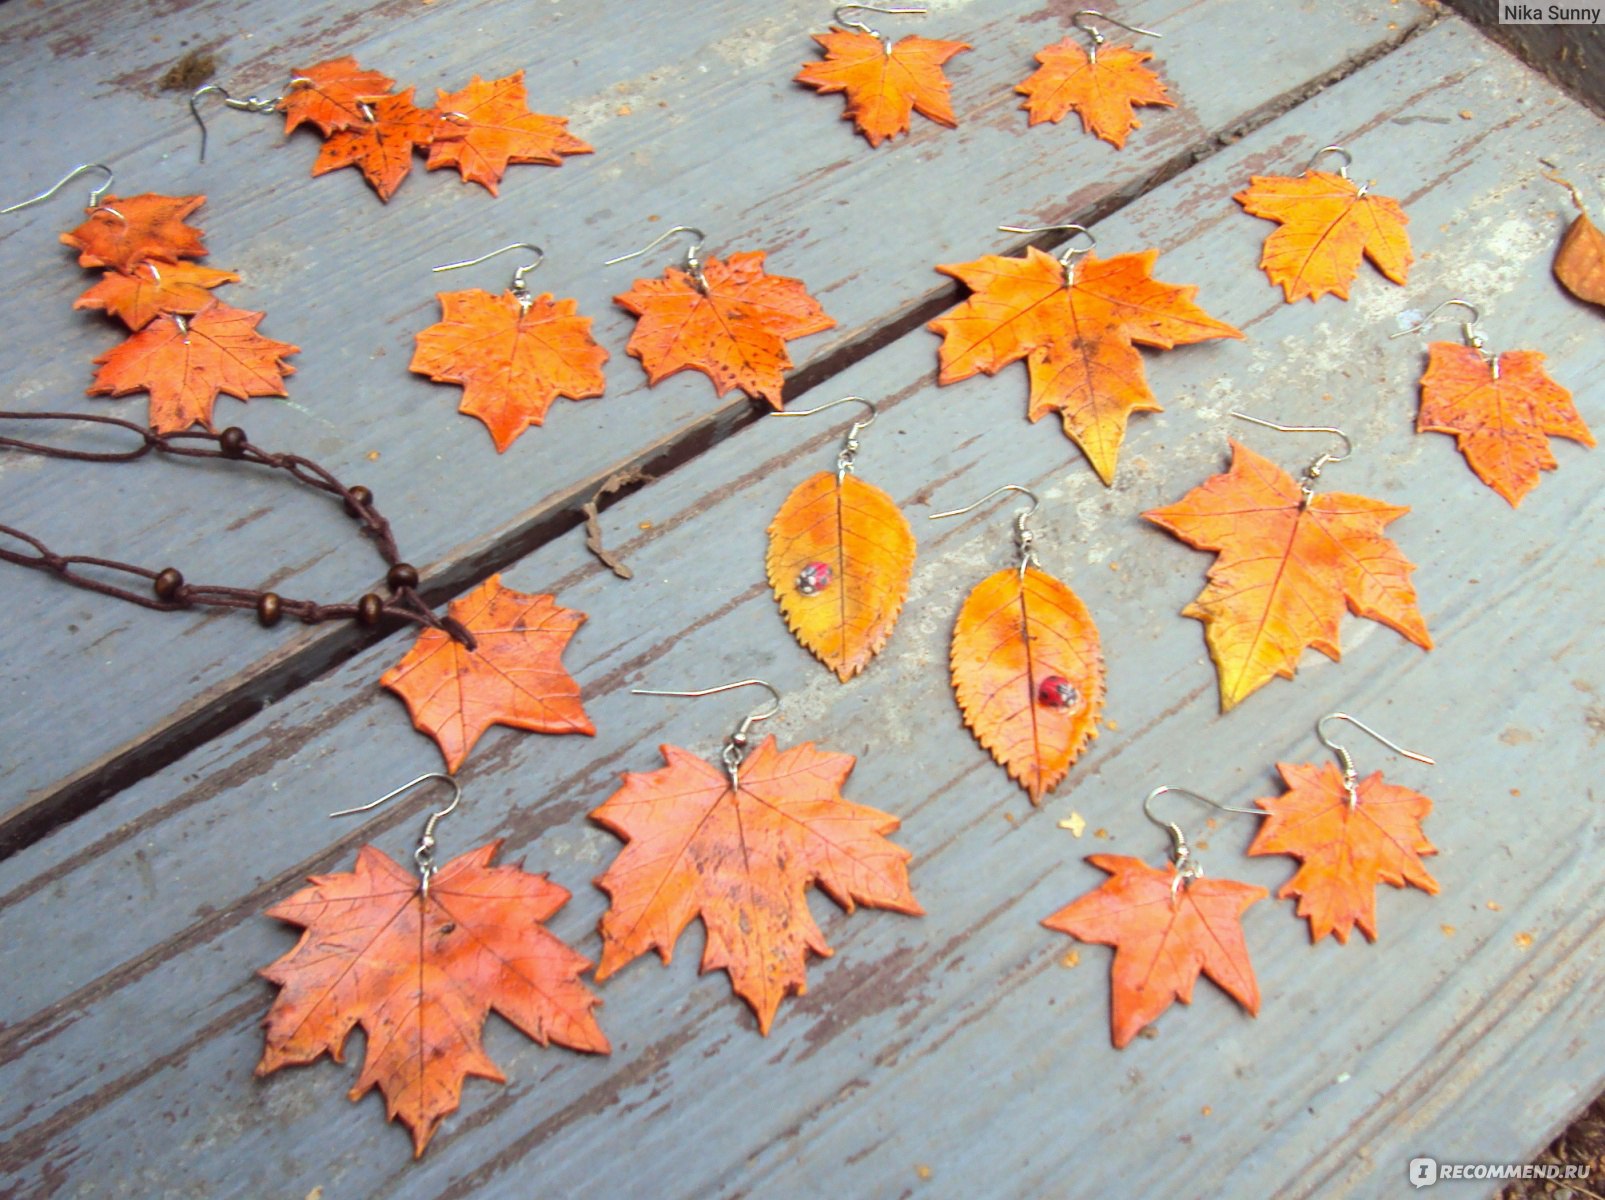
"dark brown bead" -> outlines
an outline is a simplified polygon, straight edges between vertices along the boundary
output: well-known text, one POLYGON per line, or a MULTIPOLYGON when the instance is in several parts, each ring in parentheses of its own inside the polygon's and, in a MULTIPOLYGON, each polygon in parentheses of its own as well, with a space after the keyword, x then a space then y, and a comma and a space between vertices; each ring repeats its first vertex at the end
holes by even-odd
POLYGON ((387 583, 392 591, 417 588, 419 582, 419 576, 417 570, 410 564, 403 562, 392 565, 387 575, 387 583))
POLYGON ((184 584, 183 576, 176 568, 168 567, 158 573, 153 582, 153 588, 157 597, 164 601, 171 601, 175 599, 184 584))
POLYGON ((362 596, 359 601, 357 617, 361 624, 370 627, 377 626, 383 617, 383 602, 378 595, 370 593, 362 596))
POLYGON ((243 429, 231 426, 224 429, 219 437, 219 445, 222 452, 225 456, 236 459, 243 456, 247 442, 247 438, 243 429))
POLYGON ((260 623, 265 627, 271 627, 277 624, 282 618, 282 604, 280 596, 275 593, 268 592, 261 595, 257 603, 257 615, 260 623))
POLYGON ((371 508, 373 501, 373 496, 370 490, 360 484, 349 488, 350 498, 344 502, 345 511, 352 517, 360 517, 364 514, 357 508, 358 504, 364 508, 371 508))

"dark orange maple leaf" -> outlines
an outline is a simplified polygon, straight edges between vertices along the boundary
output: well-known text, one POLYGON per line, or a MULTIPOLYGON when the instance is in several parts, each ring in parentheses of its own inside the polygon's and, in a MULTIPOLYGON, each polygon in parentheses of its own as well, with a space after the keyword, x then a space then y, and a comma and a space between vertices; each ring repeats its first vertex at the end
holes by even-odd
POLYGON ((1410 884, 1432 895, 1440 890, 1420 858, 1438 853, 1422 833, 1421 822, 1431 810, 1431 800, 1409 789, 1385 783, 1379 771, 1357 783, 1357 802, 1351 806, 1341 773, 1332 763, 1296 765, 1277 763, 1288 790, 1282 796, 1255 801, 1268 815, 1247 852, 1251 855, 1288 854, 1302 861, 1302 866, 1280 890, 1277 898, 1299 897, 1297 915, 1308 918, 1312 943, 1331 933, 1344 944, 1356 924, 1373 943, 1377 938, 1375 888, 1385 882, 1401 888, 1410 884))
POLYGON ((795 80, 814 87, 823 94, 846 93, 845 119, 851 120, 873 147, 908 131, 913 111, 952 129, 957 123, 950 99, 951 86, 941 69, 948 60, 971 47, 966 43, 907 36, 892 44, 871 33, 845 30, 833 25, 830 33, 812 35, 827 54, 824 60, 806 63, 795 80))
POLYGON ((1061 121, 1073 111, 1081 117, 1085 130, 1121 149, 1131 131, 1142 126, 1134 113, 1134 105, 1176 107, 1158 76, 1143 65, 1155 56, 1125 44, 1100 46, 1095 60, 1075 41, 1069 38, 1036 53, 1039 69, 1014 89, 1028 98, 1020 107, 1029 112, 1029 125, 1061 121))
POLYGON ((406 656, 382 676, 380 683, 402 697, 417 728, 437 741, 449 771, 455 772, 480 736, 494 723, 542 733, 594 735, 594 727, 581 706, 579 687, 561 664, 560 655, 587 615, 558 606, 551 594, 524 594, 503 587, 495 574, 472 592, 448 605, 448 615, 467 629, 478 643, 472 651, 440 629, 426 628, 406 656))
POLYGON ((1414 256, 1405 229, 1408 218, 1396 200, 1361 188, 1342 175, 1309 169, 1299 177, 1253 176, 1249 187, 1233 197, 1251 215, 1280 222, 1281 227, 1266 237, 1260 262, 1273 284, 1281 285, 1287 303, 1334 293, 1346 301, 1363 253, 1391 282, 1404 285, 1414 256))
POLYGON ((195 315, 215 301, 209 290, 240 279, 238 274, 185 262, 161 263, 146 261, 135 266, 131 272, 109 271, 74 302, 74 309, 101 310, 120 319, 133 331, 142 329, 158 316, 168 314, 195 315))
POLYGON ((327 61, 293 72, 292 81, 279 106, 286 118, 285 131, 287 135, 303 123, 313 124, 326 136, 342 130, 359 128, 371 123, 362 106, 387 95, 395 81, 379 72, 363 70, 354 58, 349 56, 327 61))
POLYGON ((149 324, 94 360, 99 369, 87 394, 119 397, 142 391, 149 393, 151 429, 164 433, 181 432, 198 423, 210 430, 214 402, 221 392, 243 400, 254 397, 285 396, 284 378, 295 370, 283 360, 299 347, 263 337, 255 330, 264 314, 214 302, 190 318, 175 313, 149 324))
POLYGON ((460 410, 483 421, 501 453, 529 426, 542 424, 552 402, 559 394, 575 401, 602 396, 606 383, 601 368, 610 355, 590 336, 591 318, 577 316, 576 301, 542 294, 523 303, 512 291, 496 295, 477 289, 438 294, 444 320, 419 332, 409 369, 437 381, 464 386, 460 410))
POLYGON ((439 92, 433 138, 426 165, 429 170, 455 166, 464 180, 481 184, 494 196, 509 163, 562 164, 562 155, 589 154, 594 148, 566 131, 567 118, 529 112, 522 69, 511 75, 487 82, 476 75, 465 89, 455 93, 439 92))
POLYGON ((1592 448, 1596 441, 1575 407, 1570 392, 1551 379, 1543 369, 1544 355, 1536 351, 1511 351, 1497 356, 1497 375, 1478 348, 1437 341, 1429 346, 1429 367, 1422 377, 1417 432, 1451 433, 1475 474, 1514 507, 1538 484, 1541 471, 1554 470, 1558 465, 1547 438, 1565 437, 1592 448))
POLYGON ((1577 214, 1558 243, 1552 269, 1557 281, 1577 299, 1605 307, 1605 235, 1589 217, 1580 192, 1573 184, 1553 172, 1544 171, 1544 177, 1566 188, 1569 192, 1577 214))
POLYGON ((374 120, 332 134, 320 150, 311 172, 314 177, 349 165, 357 167, 382 200, 387 202, 411 171, 414 147, 429 145, 433 133, 436 114, 431 110, 421 110, 412 103, 414 88, 374 100, 370 106, 374 120))
POLYGON ((107 195, 98 206, 86 210, 89 219, 71 231, 60 235, 61 242, 80 252, 78 262, 86 268, 104 267, 130 274, 138 264, 152 259, 170 262, 205 256, 202 231, 183 222, 206 201, 204 194, 175 197, 149 193, 125 198, 107 195))
POLYGON ((1069 265, 1031 246, 1024 259, 990 255, 972 262, 936 266, 937 271, 963 281, 975 294, 926 326, 942 336, 939 382, 946 385, 983 372, 990 374, 1027 357, 1031 382, 1028 416, 1033 422, 1057 410, 1067 435, 1076 442, 1106 485, 1111 483, 1130 413, 1162 410, 1148 386, 1136 343, 1162 348, 1223 338, 1243 338, 1241 331, 1211 317, 1192 301, 1198 288, 1161 283, 1150 276, 1158 251, 1119 255, 1103 260, 1088 252, 1069 265))
POLYGON ((623 786, 590 816, 628 843, 597 883, 612 899, 602 921, 603 955, 596 977, 599 982, 652 948, 668 964, 677 938, 699 916, 707 932, 701 970, 726 969, 734 991, 750 1005, 765 1035, 784 996, 805 993, 807 954, 832 955, 808 908, 807 891, 815 882, 850 914, 858 903, 918 916, 923 912, 909 889, 906 864, 911 854, 883 837, 899 827, 895 816, 844 800, 839 791, 856 761, 852 755, 820 752, 807 742, 782 752, 768 736, 741 763, 737 791, 724 771, 673 745, 660 747, 668 766, 650 773, 625 773, 623 786))
POLYGON ((1335 661, 1340 658, 1339 625, 1344 609, 1385 624, 1426 650, 1433 647, 1409 579, 1414 568, 1382 530, 1410 510, 1357 495, 1322 493, 1305 502, 1298 482, 1275 464, 1233 441, 1231 470, 1205 481, 1172 506, 1149 511, 1143 516, 1197 549, 1218 552, 1203 592, 1181 614, 1204 622, 1209 650, 1218 670, 1222 710, 1228 710, 1276 675, 1292 679, 1302 650, 1311 646, 1335 661))
POLYGON ((784 342, 834 327, 836 323, 809 294, 801 280, 764 273, 764 251, 732 253, 727 259, 707 258, 702 265, 708 288, 700 291, 696 279, 685 271, 668 267, 663 278, 635 280, 629 292, 615 297, 617 303, 640 318, 626 350, 641 361, 652 385, 681 370, 694 369, 710 377, 720 397, 738 387, 751 397, 767 399, 776 410, 782 407, 783 374, 792 364, 784 342))
POLYGON ((1027 792, 1034 806, 1062 780, 1086 744, 1097 735, 1096 724, 1105 699, 1105 674, 1098 631, 1081 599, 1060 580, 1032 566, 1022 572, 1013 566, 990 575, 970 593, 958 615, 951 642, 950 669, 956 698, 967 724, 979 741, 1027 792))
POLYGON ((1099 887, 1042 921, 1043 925, 1085 941, 1115 947, 1111 973, 1111 1029, 1114 1046, 1123 1048, 1143 1027, 1153 1022, 1177 999, 1189 1004, 1197 977, 1202 971, 1252 1015, 1257 1015, 1260 996, 1243 936, 1240 917, 1251 905, 1266 897, 1265 888, 1213 877, 1186 879, 1177 887, 1175 868, 1154 869, 1135 857, 1093 854, 1086 861, 1112 876, 1099 887))
POLYGON ((267 1042, 256 1075, 313 1062, 326 1053, 338 1064, 351 1028, 360 1023, 367 1038, 363 1069, 348 1098, 356 1101, 377 1085, 385 1097, 389 1119, 400 1119, 411 1131, 416 1155, 420 1157, 444 1117, 458 1108, 463 1084, 469 1075, 505 1083, 505 1077, 485 1052, 479 1033, 492 1009, 538 1043, 606 1054, 611 1049, 592 1012, 601 1002, 579 979, 591 963, 543 927, 570 897, 565 889, 516 865, 490 865, 501 843, 495 841, 456 858, 432 874, 426 896, 416 876, 370 845, 360 849, 354 872, 313 877, 310 886, 268 909, 268 915, 305 930, 295 947, 260 973, 281 989, 264 1021, 267 1042))

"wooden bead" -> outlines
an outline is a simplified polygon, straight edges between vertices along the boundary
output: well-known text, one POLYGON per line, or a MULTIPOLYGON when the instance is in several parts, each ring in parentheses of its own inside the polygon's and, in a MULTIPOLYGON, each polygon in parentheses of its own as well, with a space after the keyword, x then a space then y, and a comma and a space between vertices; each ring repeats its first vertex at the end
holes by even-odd
POLYGON ((408 563, 402 562, 392 566, 387 575, 387 584, 392 591, 417 588, 419 582, 419 576, 417 570, 408 563))
POLYGON ((371 508, 373 501, 373 496, 370 490, 360 484, 349 488, 350 496, 344 503, 345 510, 351 517, 361 517, 364 513, 356 506, 360 505, 364 508, 371 508))
POLYGON ((247 442, 247 437, 242 428, 230 426, 224 429, 219 437, 219 446, 224 455, 231 458, 239 458, 243 456, 247 442))
POLYGON ((282 604, 280 596, 271 592, 266 592, 260 596, 257 605, 257 614, 260 624, 265 627, 273 627, 282 619, 282 604))
POLYGON ((153 590, 159 599, 170 602, 177 596, 184 583, 183 575, 176 568, 168 567, 158 573, 153 582, 153 590))
POLYGON ((371 592, 362 596, 359 600, 357 618, 364 626, 373 627, 379 624, 383 616, 383 602, 379 596, 371 592))

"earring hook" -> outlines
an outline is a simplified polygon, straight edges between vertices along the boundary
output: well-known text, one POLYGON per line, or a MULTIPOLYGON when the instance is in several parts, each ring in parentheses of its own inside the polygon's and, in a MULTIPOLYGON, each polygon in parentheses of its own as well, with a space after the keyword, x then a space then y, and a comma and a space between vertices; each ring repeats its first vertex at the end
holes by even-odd
POLYGON ((62 188, 81 175, 91 171, 104 172, 104 182, 90 190, 87 207, 93 209, 99 207, 101 198, 111 189, 115 174, 110 167, 98 162, 78 164, 48 189, 33 197, 0 209, 0 215, 12 213, 50 199, 62 188))
POLYGON ((1304 469, 1304 478, 1299 482, 1306 506, 1314 496, 1313 484, 1327 465, 1344 461, 1352 455, 1353 443, 1349 436, 1340 429, 1333 427, 1288 426, 1252 416, 1237 410, 1231 410, 1229 416, 1285 433, 1328 433, 1337 437, 1344 443, 1343 453, 1335 455, 1325 451, 1304 469))
POLYGON ((434 812, 428 819, 414 854, 414 859, 420 875, 422 893, 427 898, 430 880, 434 872, 435 829, 438 823, 457 808, 461 798, 461 786, 453 776, 437 772, 424 774, 366 804, 330 813, 329 817, 339 817, 371 811, 429 781, 440 780, 450 784, 453 790, 453 798, 447 806, 434 812))
POLYGON ((842 404, 855 403, 863 405, 868 410, 868 416, 854 421, 850 427, 837 458, 837 471, 838 483, 853 470, 856 455, 860 447, 858 439, 861 432, 871 426, 879 414, 875 404, 862 397, 854 395, 840 398, 807 410, 776 411, 769 415, 777 417, 808 417, 842 404))
POLYGON ((1332 712, 1320 717, 1316 724, 1317 738, 1337 757, 1342 768, 1344 785, 1350 809, 1358 804, 1357 781, 1358 775, 1352 755, 1347 749, 1331 739, 1324 729, 1326 722, 1336 720, 1349 722, 1387 747, 1403 756, 1428 765, 1436 765, 1435 760, 1425 755, 1402 747, 1351 715, 1341 712, 1332 712))
POLYGON ((1096 10, 1084 9, 1072 14, 1072 25, 1091 36, 1093 44, 1088 56, 1090 62, 1096 62, 1098 49, 1107 41, 1106 36, 1099 30, 1085 23, 1084 18, 1093 17, 1124 29, 1135 34, 1156 38, 1163 38, 1163 33, 1135 26, 1096 10))
POLYGON ((1030 508, 1018 510, 1014 516, 1014 535, 1017 548, 1021 556, 1019 568, 1022 579, 1027 567, 1039 565, 1034 545, 1035 532, 1028 527, 1028 521, 1040 505, 1040 499, 1029 489, 1020 485, 1008 484, 994 489, 973 503, 962 508, 929 515, 927 519, 933 520, 951 518, 966 514, 1004 492, 1018 492, 1028 497, 1031 502, 1030 508))
POLYGON ((891 15, 908 15, 923 16, 928 15, 929 10, 923 6, 911 6, 899 7, 870 4, 844 4, 836 7, 833 12, 833 20, 844 29, 856 29, 875 37, 885 45, 887 38, 881 32, 861 21, 847 19, 842 14, 847 11, 876 12, 891 15))
POLYGON ((432 273, 436 273, 474 266, 504 253, 520 249, 528 250, 536 256, 534 261, 516 268, 509 289, 519 303, 522 312, 527 312, 531 303, 530 293, 523 277, 541 265, 545 257, 543 248, 528 242, 520 242, 506 245, 475 258, 435 266, 431 268, 432 273))
POLYGON ((1065 223, 1041 226, 1025 227, 1001 225, 996 228, 1000 231, 1022 234, 1031 234, 1058 231, 1069 231, 1072 236, 1064 251, 1059 257, 1059 263, 1068 269, 1073 259, 1079 255, 1089 253, 1097 243, 1097 237, 1084 226, 1074 223, 1065 223), (1083 236, 1090 242, 1087 246, 1081 247, 1074 245, 1074 238, 1077 234, 1083 236))
POLYGON ((1493 378, 1499 378, 1498 357, 1485 349, 1485 340, 1476 327, 1480 320, 1480 311, 1477 306, 1461 298, 1451 298, 1440 303, 1427 313, 1413 326, 1390 335, 1390 340, 1422 332, 1431 325, 1439 313, 1451 306, 1463 308, 1471 315, 1460 323, 1463 342, 1467 346, 1476 350, 1490 366, 1493 378))
POLYGON ((639 250, 607 260, 604 265, 615 265, 644 255, 668 239, 678 234, 685 233, 692 235, 693 241, 686 253, 685 270, 691 274, 700 290, 706 293, 708 285, 700 257, 706 235, 699 228, 681 225, 668 229, 639 250))
POLYGON ((1160 796, 1169 793, 1185 795, 1221 811, 1263 817, 1263 811, 1256 809, 1248 809, 1222 804, 1190 789, 1162 784, 1148 793, 1142 804, 1143 815, 1152 823, 1163 829, 1169 834, 1172 844, 1170 858, 1177 872, 1172 883, 1172 903, 1185 881, 1202 877, 1202 868, 1192 856, 1192 849, 1179 825, 1159 818, 1152 810, 1152 802, 1160 796))
MULTIPOLYGON (((1349 180, 1348 171, 1354 160, 1352 154, 1343 146, 1336 144, 1324 147, 1315 153, 1304 168, 1306 173, 1315 167, 1322 158, 1330 154, 1335 154, 1343 158, 1338 173, 1341 179, 1349 180)), ((1362 197, 1368 192, 1374 181, 1369 181, 1359 187, 1355 199, 1362 197)))
POLYGON ((220 84, 206 84, 194 91, 189 98, 189 106, 192 117, 201 130, 199 161, 205 163, 208 140, 208 129, 199 111, 198 102, 203 96, 213 93, 219 94, 227 107, 241 111, 264 113, 274 111, 284 99, 283 95, 271 98, 263 98, 254 95, 236 99, 220 84))
POLYGON ((699 690, 632 689, 633 695, 685 698, 699 698, 722 693, 749 686, 762 687, 768 691, 772 699, 766 708, 749 713, 727 739, 721 758, 730 777, 732 790, 739 790, 739 769, 747 753, 751 726, 774 716, 780 711, 782 700, 780 692, 771 684, 761 679, 751 678, 699 690))

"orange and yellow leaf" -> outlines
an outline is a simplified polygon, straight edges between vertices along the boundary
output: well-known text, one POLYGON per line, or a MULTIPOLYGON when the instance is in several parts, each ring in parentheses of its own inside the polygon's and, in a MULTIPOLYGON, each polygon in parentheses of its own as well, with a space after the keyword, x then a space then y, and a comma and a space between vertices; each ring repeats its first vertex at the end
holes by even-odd
POLYGON ((891 45, 872 34, 833 27, 830 33, 812 35, 826 53, 826 59, 806 63, 795 80, 815 88, 822 94, 845 93, 844 119, 850 120, 873 147, 909 131, 913 111, 953 129, 957 123, 950 99, 951 86, 942 68, 953 56, 971 48, 965 43, 908 36, 891 45))
POLYGON ((1079 115, 1086 131, 1122 149, 1130 132, 1142 126, 1134 112, 1134 106, 1176 107, 1158 76, 1143 65, 1155 56, 1125 44, 1100 46, 1095 60, 1075 41, 1068 38, 1037 53, 1039 69, 1014 89, 1027 97, 1021 107, 1029 113, 1029 124, 1061 121, 1073 111, 1079 115))

